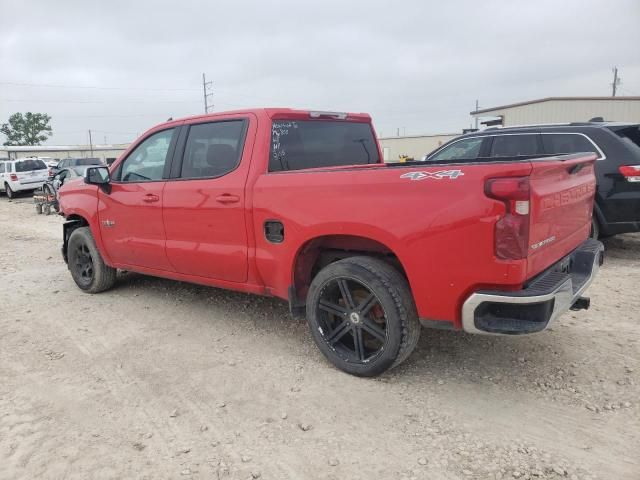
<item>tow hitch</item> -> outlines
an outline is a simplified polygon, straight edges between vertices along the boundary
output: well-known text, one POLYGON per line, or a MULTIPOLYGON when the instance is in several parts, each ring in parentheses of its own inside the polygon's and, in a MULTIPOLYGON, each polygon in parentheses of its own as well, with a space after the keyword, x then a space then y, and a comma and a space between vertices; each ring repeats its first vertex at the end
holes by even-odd
POLYGON ((590 304, 590 298, 588 297, 579 297, 573 304, 570 308, 570 310, 575 311, 582 310, 582 309, 586 310, 589 308, 590 304))

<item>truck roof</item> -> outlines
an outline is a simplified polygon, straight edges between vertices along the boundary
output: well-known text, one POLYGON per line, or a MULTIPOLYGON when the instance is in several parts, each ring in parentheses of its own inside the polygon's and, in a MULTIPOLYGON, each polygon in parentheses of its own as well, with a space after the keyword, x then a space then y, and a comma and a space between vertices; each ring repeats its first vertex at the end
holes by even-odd
POLYGON ((220 116, 244 114, 253 114, 259 116, 265 115, 272 119, 316 119, 320 118, 371 123, 371 116, 367 113, 344 112, 315 110, 307 109, 297 109, 277 107, 264 107, 262 108, 251 108, 217 112, 183 117, 176 119, 171 119, 166 122, 156 125, 152 129, 171 126, 178 124, 186 120, 205 120, 209 119, 213 120, 220 116))

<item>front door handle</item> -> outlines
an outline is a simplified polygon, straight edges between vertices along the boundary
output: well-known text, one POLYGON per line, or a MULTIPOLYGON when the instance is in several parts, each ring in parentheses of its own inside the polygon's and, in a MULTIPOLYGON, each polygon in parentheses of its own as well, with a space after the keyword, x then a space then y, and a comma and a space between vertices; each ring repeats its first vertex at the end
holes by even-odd
POLYGON ((237 203, 241 200, 238 196, 230 194, 223 194, 216 197, 216 201, 220 203, 226 204, 233 203, 237 203))
POLYGON ((151 203, 159 201, 160 197, 158 195, 152 194, 147 194, 143 197, 143 201, 147 203, 151 203))

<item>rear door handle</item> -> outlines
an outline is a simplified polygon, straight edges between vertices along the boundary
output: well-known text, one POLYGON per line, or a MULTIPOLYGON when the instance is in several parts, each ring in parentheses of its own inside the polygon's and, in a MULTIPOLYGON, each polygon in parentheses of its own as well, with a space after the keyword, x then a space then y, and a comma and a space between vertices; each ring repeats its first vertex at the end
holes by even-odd
POLYGON ((158 195, 152 194, 147 194, 143 197, 143 201, 147 203, 151 203, 159 201, 160 197, 158 195))
POLYGON ((230 194, 223 194, 216 197, 216 201, 220 203, 226 204, 233 203, 237 203, 241 200, 238 196, 230 194))

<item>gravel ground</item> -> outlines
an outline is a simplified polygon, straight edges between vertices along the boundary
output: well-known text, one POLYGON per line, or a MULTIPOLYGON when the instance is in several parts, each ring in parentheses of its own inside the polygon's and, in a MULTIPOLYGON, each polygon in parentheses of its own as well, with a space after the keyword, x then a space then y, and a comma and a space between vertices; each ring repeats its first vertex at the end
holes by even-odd
POLYGON ((606 241, 607 261, 589 291, 593 307, 588 311, 567 313, 549 332, 526 338, 488 338, 457 333, 424 330, 418 347, 406 364, 375 380, 353 378, 332 368, 316 349, 303 322, 289 318, 287 305, 280 301, 125 273, 113 290, 92 297, 78 291, 59 255, 62 218, 37 216, 28 197, 10 202, 0 197, 0 285, 0 479, 110 479, 114 478, 141 479, 372 479, 640 479, 640 235, 624 235, 606 241))

